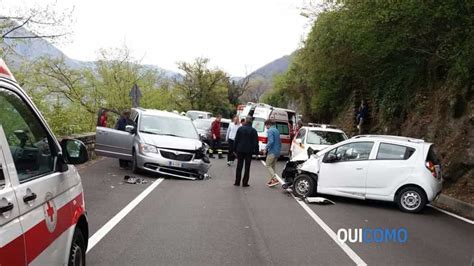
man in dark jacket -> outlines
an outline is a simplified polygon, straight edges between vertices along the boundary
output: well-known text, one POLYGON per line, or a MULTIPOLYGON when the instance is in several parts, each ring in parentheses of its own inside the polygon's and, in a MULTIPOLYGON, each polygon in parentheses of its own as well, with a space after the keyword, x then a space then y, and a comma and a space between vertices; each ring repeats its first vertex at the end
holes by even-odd
POLYGON ((245 125, 240 127, 237 132, 234 143, 235 150, 237 154, 238 161, 236 171, 236 177, 234 185, 236 186, 240 186, 241 179, 242 173, 242 169, 245 162, 245 170, 244 177, 242 181, 242 187, 249 187, 250 168, 252 159, 252 155, 256 155, 259 151, 258 134, 256 130, 252 126, 252 118, 247 116, 246 120, 245 125))
POLYGON ((220 133, 221 125, 221 115, 217 115, 216 119, 212 122, 211 127, 211 149, 209 149, 210 156, 208 157, 213 158, 214 158, 214 154, 217 150, 218 156, 218 158, 221 159, 223 158, 221 146, 221 137, 220 133))

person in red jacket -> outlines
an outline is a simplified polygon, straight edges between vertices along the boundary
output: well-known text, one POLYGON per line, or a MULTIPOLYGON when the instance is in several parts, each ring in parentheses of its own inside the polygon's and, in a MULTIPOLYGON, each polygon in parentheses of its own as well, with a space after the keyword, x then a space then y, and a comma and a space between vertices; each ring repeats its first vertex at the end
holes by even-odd
POLYGON ((211 147, 209 150, 210 156, 208 157, 213 158, 214 158, 214 153, 216 150, 218 154, 218 158, 221 159, 223 158, 221 146, 221 138, 220 134, 221 122, 222 115, 217 115, 215 120, 212 122, 211 127, 211 147))

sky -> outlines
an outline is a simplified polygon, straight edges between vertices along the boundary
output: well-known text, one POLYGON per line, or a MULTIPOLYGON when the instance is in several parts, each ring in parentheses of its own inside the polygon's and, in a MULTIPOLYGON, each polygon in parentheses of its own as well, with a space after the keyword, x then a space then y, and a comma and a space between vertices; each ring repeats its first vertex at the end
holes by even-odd
POLYGON ((64 41, 55 44, 69 57, 80 60, 95 60, 98 56, 98 50, 102 48, 117 48, 126 45, 131 51, 133 56, 145 64, 152 64, 170 70, 177 71, 177 61, 191 61, 198 56, 210 58, 212 67, 219 67, 233 76, 243 76, 272 61, 290 53, 299 47, 309 28, 309 21, 300 15, 300 9, 306 4, 307 0, 152 0, 115 1, 97 0, 30 0, 0 0, 5 7, 21 8, 54 3, 57 10, 74 8, 72 15, 73 21, 68 29, 72 34, 64 41))

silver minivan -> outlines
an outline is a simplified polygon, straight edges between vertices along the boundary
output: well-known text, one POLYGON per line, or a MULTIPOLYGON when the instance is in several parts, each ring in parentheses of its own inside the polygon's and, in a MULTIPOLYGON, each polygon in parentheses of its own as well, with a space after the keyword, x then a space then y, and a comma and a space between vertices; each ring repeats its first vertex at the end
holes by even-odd
POLYGON ((160 174, 161 175, 195 180, 204 178, 210 167, 210 161, 206 154, 207 150, 207 146, 201 141, 195 127, 190 118, 181 116, 170 112, 148 109, 138 108, 132 108, 130 116, 133 125, 127 125, 125 131, 99 126, 96 129, 96 153, 99 155, 126 160, 131 162, 133 172, 137 173, 143 170, 160 174))

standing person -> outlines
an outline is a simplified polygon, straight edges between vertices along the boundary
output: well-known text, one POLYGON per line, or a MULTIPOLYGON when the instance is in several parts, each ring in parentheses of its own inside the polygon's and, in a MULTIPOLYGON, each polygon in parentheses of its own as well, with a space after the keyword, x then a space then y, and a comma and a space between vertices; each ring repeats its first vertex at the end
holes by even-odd
POLYGON ((280 134, 275 126, 275 122, 269 119, 265 121, 265 126, 267 129, 267 137, 268 141, 266 147, 265 154, 266 152, 266 166, 270 174, 267 184, 270 188, 280 183, 276 178, 275 168, 276 162, 280 155, 281 149, 281 145, 280 134))
POLYGON ((235 140, 234 145, 238 160, 236 172, 236 176, 234 186, 240 186, 241 179, 242 175, 242 170, 245 162, 245 170, 244 177, 242 181, 242 187, 249 187, 250 169, 252 156, 258 154, 259 150, 258 138, 258 134, 256 130, 252 127, 252 117, 247 117, 244 125, 240 127, 237 131, 235 140))
POLYGON ((297 121, 297 123, 295 131, 295 134, 296 136, 303 125, 303 123, 301 119, 297 121))
POLYGON ((229 150, 228 149, 227 163, 228 167, 232 165, 235 159, 234 150, 234 144, 235 138, 237 131, 240 127, 240 122, 239 117, 235 116, 232 123, 230 123, 226 136, 226 141, 228 142, 229 150))
POLYGON ((211 136, 212 134, 211 143, 211 149, 209 150, 210 156, 208 157, 212 158, 216 158, 214 157, 214 153, 216 150, 218 154, 218 158, 221 159, 223 158, 221 146, 221 138, 220 134, 221 124, 221 120, 222 116, 221 115, 217 115, 215 120, 212 122, 211 127, 211 136))
POLYGON ((130 114, 131 114, 129 110, 124 110, 121 117, 120 118, 117 123, 116 128, 118 130, 125 131, 127 125, 134 125, 134 123, 130 118, 130 114))
POLYGON ((364 99, 363 101, 362 99, 361 104, 358 110, 356 118, 357 122, 357 128, 359 132, 359 134, 360 136, 363 132, 363 126, 366 121, 368 115, 368 111, 367 104, 366 106, 364 99))
POLYGON ((98 121, 97 126, 104 127, 108 126, 107 125, 107 111, 103 109, 101 109, 99 113, 100 113, 98 121))

